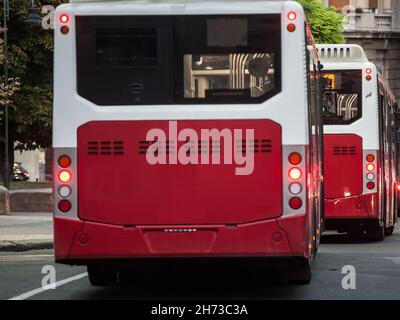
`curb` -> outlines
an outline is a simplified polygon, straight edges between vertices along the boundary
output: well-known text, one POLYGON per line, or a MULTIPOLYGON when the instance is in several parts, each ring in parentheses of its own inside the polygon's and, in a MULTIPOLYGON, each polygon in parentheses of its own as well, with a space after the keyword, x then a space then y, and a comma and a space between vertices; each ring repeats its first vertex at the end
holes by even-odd
POLYGON ((0 252, 17 252, 35 250, 53 249, 54 245, 53 246, 53 241, 47 240, 28 240, 24 241, 0 241, 0 252))
POLYGON ((29 190, 21 189, 19 190, 11 190, 9 193, 9 205, 11 213, 18 212, 53 212, 53 197, 51 189, 35 189, 29 190))

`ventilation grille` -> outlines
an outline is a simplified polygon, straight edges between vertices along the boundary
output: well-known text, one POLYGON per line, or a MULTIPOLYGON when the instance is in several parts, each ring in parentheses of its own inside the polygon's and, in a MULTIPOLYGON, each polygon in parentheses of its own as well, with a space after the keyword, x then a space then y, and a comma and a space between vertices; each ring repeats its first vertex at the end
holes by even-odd
POLYGON ((356 155, 357 154, 357 150, 355 146, 337 146, 333 147, 333 154, 337 156, 343 155, 342 156, 352 155, 356 155))
POLYGON ((368 58, 363 48, 358 45, 351 44, 339 45, 333 45, 321 44, 316 46, 321 60, 329 60, 340 61, 347 60, 345 61, 364 62, 368 62, 368 58))
POLYGON ((89 141, 87 145, 89 155, 101 155, 105 156, 116 155, 123 155, 124 153, 124 142, 122 141, 89 141))
MULTIPOLYGON (((248 142, 248 147, 245 140, 237 140, 235 143, 235 153, 252 153, 256 154, 259 153, 272 153, 272 141, 269 139, 256 139, 248 142)), ((166 140, 165 142, 149 141, 141 140, 138 144, 138 150, 139 154, 145 155, 147 151, 154 152, 156 155, 161 153, 172 154, 176 153, 175 146, 175 141, 166 140)), ((186 144, 186 151, 188 155, 193 149, 196 154, 205 154, 208 150, 210 154, 221 153, 221 140, 216 140, 210 141, 208 144, 206 140, 199 140, 197 143, 188 141, 186 142, 179 142, 178 149, 184 144, 186 144)), ((222 145, 224 142, 222 139, 222 145)))
POLYGON ((253 141, 249 141, 248 145, 249 149, 247 151, 247 145, 246 140, 242 140, 241 143, 236 143, 235 153, 236 152, 240 152, 241 150, 243 154, 246 154, 247 152, 252 153, 271 153, 272 151, 272 141, 269 139, 257 139, 253 141))
POLYGON ((338 58, 342 59, 347 58, 351 58, 351 49, 349 48, 320 48, 318 50, 321 58, 327 58, 325 59, 334 58, 338 58))

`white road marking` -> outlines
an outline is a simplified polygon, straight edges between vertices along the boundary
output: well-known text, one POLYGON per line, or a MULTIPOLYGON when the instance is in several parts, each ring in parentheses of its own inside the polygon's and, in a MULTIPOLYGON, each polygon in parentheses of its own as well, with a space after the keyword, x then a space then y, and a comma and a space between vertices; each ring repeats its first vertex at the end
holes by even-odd
MULTIPOLYGON (((22 294, 15 297, 8 299, 11 300, 24 300, 48 290, 52 290, 52 289, 41 287, 22 294)), ((57 289, 58 287, 74 281, 79 280, 88 276, 88 272, 84 272, 75 276, 62 280, 56 282, 55 285, 57 289)))

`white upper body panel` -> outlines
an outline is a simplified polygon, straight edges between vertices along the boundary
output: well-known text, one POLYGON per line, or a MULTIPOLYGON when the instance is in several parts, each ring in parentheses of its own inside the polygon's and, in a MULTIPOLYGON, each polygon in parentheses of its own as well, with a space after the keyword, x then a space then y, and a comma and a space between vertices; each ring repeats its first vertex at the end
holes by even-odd
POLYGON ((308 122, 306 84, 306 73, 304 16, 302 8, 297 2, 287 1, 196 1, 184 3, 168 1, 116 1, 100 2, 84 1, 86 2, 61 5, 56 10, 55 22, 54 116, 53 143, 54 148, 65 147, 77 147, 77 128, 90 121, 135 120, 173 120, 196 119, 270 119, 282 125, 282 143, 288 145, 301 145, 308 144, 308 122), (255 104, 214 105, 210 104, 194 105, 143 105, 121 106, 99 106, 79 96, 77 92, 76 59, 75 16, 82 15, 151 15, 238 14, 262 14, 281 13, 282 55, 282 91, 263 103, 255 104), (69 18, 68 26, 70 30, 67 35, 61 35, 59 17, 61 13, 67 13, 69 18), (297 12, 296 31, 292 33, 287 31, 288 20, 286 15, 291 11, 297 12))
POLYGON ((362 70, 362 117, 351 124, 341 125, 324 125, 324 134, 355 134, 361 137, 363 141, 363 149, 370 150, 375 150, 379 149, 379 121, 378 98, 378 72, 376 66, 372 63, 368 61, 367 56, 362 47, 355 45, 316 45, 320 56, 321 62, 324 66, 323 71, 346 70, 362 70), (371 72, 372 79, 369 81, 366 80, 366 69, 371 68, 371 72), (330 49, 330 54, 328 57, 328 49, 330 49))

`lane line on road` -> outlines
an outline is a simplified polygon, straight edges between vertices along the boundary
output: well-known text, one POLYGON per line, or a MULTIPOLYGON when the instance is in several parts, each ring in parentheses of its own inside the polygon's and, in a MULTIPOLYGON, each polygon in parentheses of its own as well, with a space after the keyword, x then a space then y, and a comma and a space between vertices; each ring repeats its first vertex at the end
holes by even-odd
MULTIPOLYGON (((48 290, 55 290, 53 289, 48 288, 44 287, 42 287, 27 292, 9 299, 10 300, 24 300, 48 290)), ((58 281, 55 284, 56 288, 60 287, 61 286, 74 281, 79 280, 88 276, 88 272, 84 272, 75 276, 58 281)))

